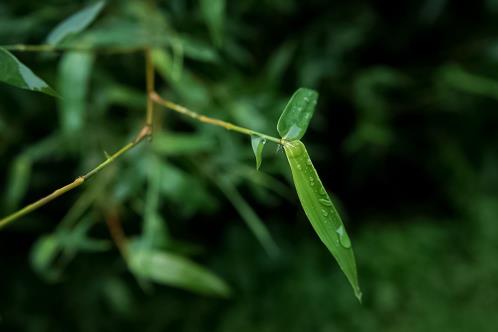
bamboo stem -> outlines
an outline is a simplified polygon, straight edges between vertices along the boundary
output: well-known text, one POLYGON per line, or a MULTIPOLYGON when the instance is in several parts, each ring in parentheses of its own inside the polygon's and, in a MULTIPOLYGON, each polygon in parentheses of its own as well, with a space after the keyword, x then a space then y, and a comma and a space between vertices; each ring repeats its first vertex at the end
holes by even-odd
POLYGON ((281 139, 258 132, 244 127, 238 126, 228 122, 221 120, 208 117, 192 111, 185 107, 164 99, 160 97, 157 93, 153 91, 148 95, 152 100, 162 106, 177 112, 201 122, 221 127, 231 131, 239 132, 240 133, 251 136, 254 135, 258 136, 270 141, 283 145, 285 142, 285 140, 281 139))
POLYGON ((7 225, 31 212, 32 212, 45 205, 56 198, 68 192, 84 183, 88 179, 110 164, 116 159, 140 143, 151 134, 150 127, 145 126, 141 131, 135 140, 129 143, 109 157, 89 172, 77 178, 72 182, 56 190, 52 193, 1 219, 0 220, 0 229, 4 228, 7 225))

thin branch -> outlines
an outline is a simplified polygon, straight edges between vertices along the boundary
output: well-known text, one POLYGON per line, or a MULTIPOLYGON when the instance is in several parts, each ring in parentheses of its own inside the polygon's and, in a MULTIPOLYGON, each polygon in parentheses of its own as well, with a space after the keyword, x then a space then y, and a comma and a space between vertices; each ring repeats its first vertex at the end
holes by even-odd
POLYGON ((87 51, 103 53, 127 53, 134 52, 143 51, 147 48, 145 46, 133 47, 106 47, 75 45, 52 45, 48 44, 32 45, 17 44, 13 45, 0 45, 0 47, 10 51, 25 52, 55 52, 76 51, 80 51, 85 52, 87 51))
POLYGON ((284 140, 271 136, 246 128, 238 126, 228 122, 217 119, 211 118, 192 111, 187 108, 164 99, 160 97, 157 93, 153 91, 149 95, 152 100, 158 104, 164 107, 172 110, 192 118, 198 121, 209 124, 221 127, 226 129, 244 134, 250 136, 255 135, 263 138, 270 141, 283 145, 285 142, 284 140))
POLYGON ((111 237, 116 245, 116 246, 125 260, 125 262, 128 258, 128 254, 127 247, 128 242, 127 238, 120 221, 119 216, 116 210, 112 210, 106 214, 106 223, 110 233, 111 237))
POLYGON ((84 175, 77 178, 72 182, 65 186, 56 190, 52 193, 27 206, 1 219, 0 220, 0 230, 15 220, 20 218, 29 213, 45 205, 56 198, 81 185, 88 179, 107 166, 117 158, 136 146, 151 134, 150 127, 145 126, 141 131, 134 141, 132 141, 109 157, 95 168, 84 175))

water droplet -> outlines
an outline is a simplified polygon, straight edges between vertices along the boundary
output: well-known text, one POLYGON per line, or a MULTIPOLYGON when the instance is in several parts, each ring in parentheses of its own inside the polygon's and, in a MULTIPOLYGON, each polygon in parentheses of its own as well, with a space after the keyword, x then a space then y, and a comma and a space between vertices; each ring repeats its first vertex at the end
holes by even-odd
POLYGON ((328 216, 328 212, 324 209, 321 210, 323 216, 325 217, 328 216))
POLYGON ((302 169, 302 165, 300 164, 298 164, 297 167, 300 171, 302 169))
POLYGON ((332 206, 332 202, 330 200, 326 199, 319 199, 319 202, 323 205, 328 206, 332 206))
POLYGON ((350 248, 351 246, 351 242, 344 228, 344 226, 340 226, 336 231, 339 237, 339 241, 341 245, 345 248, 350 248))
POLYGON ((327 194, 326 190, 322 187, 320 189, 320 194, 322 195, 326 195, 327 194))
POLYGON ((311 166, 312 164, 312 163, 311 159, 308 158, 306 162, 307 165, 311 166))

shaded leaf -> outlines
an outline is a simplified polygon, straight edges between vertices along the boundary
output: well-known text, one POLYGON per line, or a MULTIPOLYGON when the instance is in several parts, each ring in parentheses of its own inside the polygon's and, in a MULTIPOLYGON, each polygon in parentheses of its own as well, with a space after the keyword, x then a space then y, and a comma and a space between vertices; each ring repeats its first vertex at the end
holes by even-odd
POLYGON ((62 58, 59 65, 58 82, 58 89, 62 98, 59 102, 59 113, 62 129, 65 134, 75 137, 79 137, 79 134, 83 127, 86 107, 86 100, 91 72, 93 67, 94 55, 88 52, 67 52, 62 58))
POLYGON ((142 243, 148 248, 163 248, 167 246, 169 239, 165 221, 160 217, 158 210, 159 210, 160 194, 162 183, 162 169, 161 164, 158 158, 152 157, 148 159, 148 185, 144 209, 144 219, 142 235, 142 243))
POLYGON ((16 158, 11 165, 8 178, 8 183, 6 187, 6 200, 5 202, 7 209, 12 210, 18 207, 19 203, 25 195, 28 188, 31 174, 32 166, 32 160, 27 156, 22 154, 16 158))
POLYGON ((213 295, 225 297, 228 296, 230 291, 228 285, 221 279, 210 271, 188 259, 174 254, 155 250, 146 250, 137 246, 130 245, 129 254, 129 265, 134 274, 140 277, 159 283, 184 289, 207 295, 213 295))
POLYGON ((259 136, 253 135, 251 137, 251 143, 253 151, 255 156, 256 162, 256 168, 258 171, 260 167, 262 162, 262 154, 264 147, 266 143, 266 139, 263 138, 259 136))
POLYGON ((31 265, 36 272, 43 277, 48 281, 54 282, 58 279, 60 275, 60 271, 52 267, 52 263, 57 257, 60 253, 60 249, 59 242, 54 234, 40 237, 35 243, 31 251, 31 265))
POLYGON ((263 247, 270 256, 275 256, 278 252, 278 248, 275 242, 266 226, 256 213, 244 199, 233 185, 229 181, 224 178, 220 178, 217 184, 245 222, 249 228, 259 241, 263 247))
POLYGON ((82 31, 92 23, 101 11, 105 5, 105 1, 99 1, 79 11, 63 21, 56 26, 49 34, 47 38, 47 43, 53 45, 57 44, 61 42, 65 39, 70 36, 78 33, 82 31))
POLYGON ((27 90, 41 92, 53 96, 57 96, 57 93, 41 79, 22 63, 11 53, 3 48, 0 47, 0 81, 4 82, 13 86, 27 90))
POLYGON ((196 134, 158 133, 154 136, 153 147, 155 151, 163 155, 185 155, 208 151, 213 147, 214 142, 207 137, 196 134))
POLYGON ((305 88, 299 88, 290 99, 278 121, 277 128, 281 137, 287 140, 298 140, 304 136, 314 112, 318 97, 318 93, 313 90, 305 88))
POLYGON ((201 11, 204 19, 207 25, 212 38, 215 44, 221 45, 222 41, 225 11, 225 0, 200 0, 201 11))

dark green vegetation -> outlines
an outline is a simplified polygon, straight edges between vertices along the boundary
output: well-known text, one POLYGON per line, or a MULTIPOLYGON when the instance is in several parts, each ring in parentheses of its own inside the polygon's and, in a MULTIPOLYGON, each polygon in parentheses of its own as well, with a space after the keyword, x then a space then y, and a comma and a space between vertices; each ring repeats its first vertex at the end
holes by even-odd
MULTIPOLYGON (((295 196, 285 156, 267 142, 260 173, 255 170, 250 138, 186 119, 158 107, 153 142, 137 147, 80 187, 0 232, 0 331, 139 331, 497 331, 498 265, 496 257, 498 238, 498 110, 498 52, 498 4, 490 0, 462 5, 447 1, 411 1, 398 5, 350 1, 345 4, 326 1, 239 1, 233 2, 172 0, 159 3, 160 10, 153 10, 141 1, 111 2, 76 44, 91 47, 139 48, 150 44, 164 49, 152 55, 158 71, 157 88, 160 94, 199 112, 276 136, 275 124, 289 97, 298 86, 307 86, 321 92, 317 110, 304 139, 325 187, 331 190, 353 241, 364 299, 360 306, 341 272, 314 234, 295 196), (219 299, 137 280, 129 272, 109 236, 105 221, 119 221, 138 252, 155 251, 139 263, 180 264, 178 256, 187 257, 219 275, 231 287, 230 298, 219 299), (257 229, 260 217, 272 234, 255 237, 240 220, 257 229), (157 258, 157 251, 176 254, 157 258)), ((0 86, 0 212, 3 216, 65 184, 97 165, 103 158, 133 139, 143 125, 145 106, 144 60, 142 54, 68 52, 63 54, 15 53, 17 57, 61 95, 61 100, 4 85, 0 86)), ((4 1, 0 3, 0 44, 41 44, 58 23, 85 5, 75 1, 4 1)), ((210 283, 211 289, 225 294, 224 285, 200 272, 210 283)))

